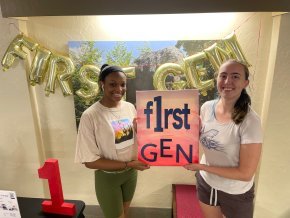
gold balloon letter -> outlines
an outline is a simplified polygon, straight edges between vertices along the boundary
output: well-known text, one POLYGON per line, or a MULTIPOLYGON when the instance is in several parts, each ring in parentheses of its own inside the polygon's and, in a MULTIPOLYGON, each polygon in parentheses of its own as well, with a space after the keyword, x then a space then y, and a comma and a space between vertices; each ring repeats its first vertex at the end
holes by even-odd
MULTIPOLYGON (((162 64, 156 71, 153 76, 153 85, 155 89, 160 90, 167 90, 167 88, 165 82, 167 76, 171 74, 172 74, 175 76, 184 75, 184 68, 179 65, 180 64, 170 63, 164 63, 166 64, 162 64)), ((180 89, 184 88, 182 87, 178 87, 180 89)), ((185 83, 184 86, 186 85, 185 83)), ((177 85, 176 87, 177 89, 177 85)))
POLYGON ((205 53, 203 52, 201 52, 191 56, 184 59, 185 63, 185 68, 186 68, 185 72, 187 80, 190 85, 191 88, 195 88, 199 89, 201 94, 204 96, 208 95, 207 94, 207 91, 212 89, 213 87, 214 89, 214 80, 212 79, 204 81, 202 81, 200 77, 201 71, 204 71, 204 69, 199 69, 198 64, 200 62, 202 63, 204 59, 206 59, 207 58, 205 53))
POLYGON ((31 51, 35 50, 37 48, 38 44, 36 43, 31 39, 27 37, 22 34, 20 34, 16 36, 10 44, 6 51, 4 55, 1 63, 4 71, 8 70, 12 65, 14 62, 15 58, 26 59, 27 55, 28 54, 23 51, 23 47, 25 47, 31 51))
POLYGON ((72 95, 72 92, 69 84, 68 81, 71 77, 74 70, 74 66, 73 63, 70 58, 57 54, 52 54, 51 57, 49 64, 48 71, 48 80, 45 88, 46 94, 48 97, 50 93, 54 93, 55 89, 55 80, 57 79, 62 90, 64 96, 71 95, 72 95))
POLYGON ((45 48, 39 46, 36 51, 36 53, 32 62, 30 69, 30 77, 29 75, 30 83, 31 85, 40 84, 43 82, 48 65, 48 61, 50 57, 51 53, 50 51, 45 48))
POLYGON ((204 51, 208 59, 216 72, 219 68, 224 61, 230 59, 230 52, 228 52, 221 48, 217 46, 217 43, 214 43, 213 45, 208 48, 204 49, 204 51))
POLYGON ((131 79, 136 78, 135 67, 125 67, 127 68, 122 68, 122 69, 126 75, 127 79, 131 79))
POLYGON ((245 55, 244 55, 239 43, 238 42, 236 36, 233 32, 223 40, 227 48, 231 53, 231 57, 240 61, 244 62, 248 67, 251 66, 247 60, 246 59, 245 55))
POLYGON ((98 79, 99 75, 100 69, 97 67, 93 65, 85 65, 83 66, 82 66, 79 72, 80 76, 80 81, 83 87, 83 88, 80 89, 76 91, 76 93, 79 97, 84 99, 86 105, 89 105, 91 101, 92 101, 96 98, 99 91, 99 83, 91 79, 92 76, 96 76, 98 79))

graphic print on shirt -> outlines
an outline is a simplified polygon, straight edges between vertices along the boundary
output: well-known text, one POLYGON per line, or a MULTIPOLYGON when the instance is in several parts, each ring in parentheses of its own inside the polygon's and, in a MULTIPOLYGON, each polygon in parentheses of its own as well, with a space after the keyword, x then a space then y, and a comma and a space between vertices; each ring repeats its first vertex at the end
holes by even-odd
POLYGON ((131 145, 134 144, 133 133, 133 128, 132 123, 129 119, 125 118, 126 119, 115 120, 111 122, 111 124, 114 130, 115 136, 115 141, 116 149, 122 149, 131 145))
POLYGON ((224 149, 219 142, 214 139, 214 137, 218 135, 219 131, 215 129, 211 129, 205 132, 204 130, 205 128, 203 127, 201 131, 200 140, 203 146, 210 150, 213 150, 211 149, 218 151, 223 152, 224 149))

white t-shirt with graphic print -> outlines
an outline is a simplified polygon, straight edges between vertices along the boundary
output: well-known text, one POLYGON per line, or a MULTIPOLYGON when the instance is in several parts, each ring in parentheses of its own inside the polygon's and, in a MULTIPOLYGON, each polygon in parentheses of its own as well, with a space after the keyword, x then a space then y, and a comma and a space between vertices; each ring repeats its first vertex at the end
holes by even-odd
POLYGON ((75 160, 76 163, 92 162, 101 158, 105 158, 111 160, 130 161, 137 158, 137 146, 135 138, 135 133, 133 127, 133 120, 136 116, 136 111, 134 105, 125 101, 121 101, 121 105, 116 108, 109 108, 104 106, 98 101, 92 105, 86 110, 82 114, 79 126, 77 138, 75 160))
MULTIPOLYGON (((240 146, 241 144, 262 143, 262 131, 260 118, 258 116, 250 107, 250 109, 243 122, 237 125, 233 121, 225 123, 221 123, 216 120, 215 111, 216 104, 219 100, 212 100, 203 104, 200 114, 202 123, 200 138, 200 142, 203 147, 204 153, 201 159, 200 163, 212 166, 231 167, 235 167, 239 165, 239 158, 240 146)), ((214 174, 203 171, 199 171, 201 175, 208 184, 214 188, 230 194, 241 194, 247 192, 252 187, 254 180, 254 175, 250 182, 230 179, 218 176, 214 174)))

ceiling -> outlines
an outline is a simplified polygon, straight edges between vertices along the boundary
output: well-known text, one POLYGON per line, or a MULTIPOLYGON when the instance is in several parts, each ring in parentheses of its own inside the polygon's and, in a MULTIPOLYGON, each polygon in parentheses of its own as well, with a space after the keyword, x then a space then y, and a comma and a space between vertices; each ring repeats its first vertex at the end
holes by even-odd
POLYGON ((167 14, 190 13, 235 12, 252 12, 256 11, 261 12, 286 12, 290 11, 290 0, 0 0, 0 4, 3 17, 19 17, 42 16, 63 16, 86 15, 114 15, 137 14, 167 14))

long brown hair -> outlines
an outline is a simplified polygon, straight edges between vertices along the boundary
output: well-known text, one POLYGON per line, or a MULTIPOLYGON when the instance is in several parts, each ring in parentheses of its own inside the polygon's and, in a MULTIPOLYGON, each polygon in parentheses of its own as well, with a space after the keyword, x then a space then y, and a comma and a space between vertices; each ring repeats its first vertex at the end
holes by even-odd
MULTIPOLYGON (((247 89, 243 89, 239 98, 236 102, 234 106, 234 109, 232 113, 232 120, 233 120, 235 124, 239 124, 243 121, 247 114, 249 110, 251 103, 251 99, 246 90, 247 89)), ((242 65, 244 69, 245 75, 245 79, 248 80, 249 80, 249 71, 248 66, 243 62, 238 60, 232 59, 230 59, 226 61, 221 65, 228 63, 236 63, 242 65)), ((217 78, 218 73, 217 71, 216 76, 217 78)))

